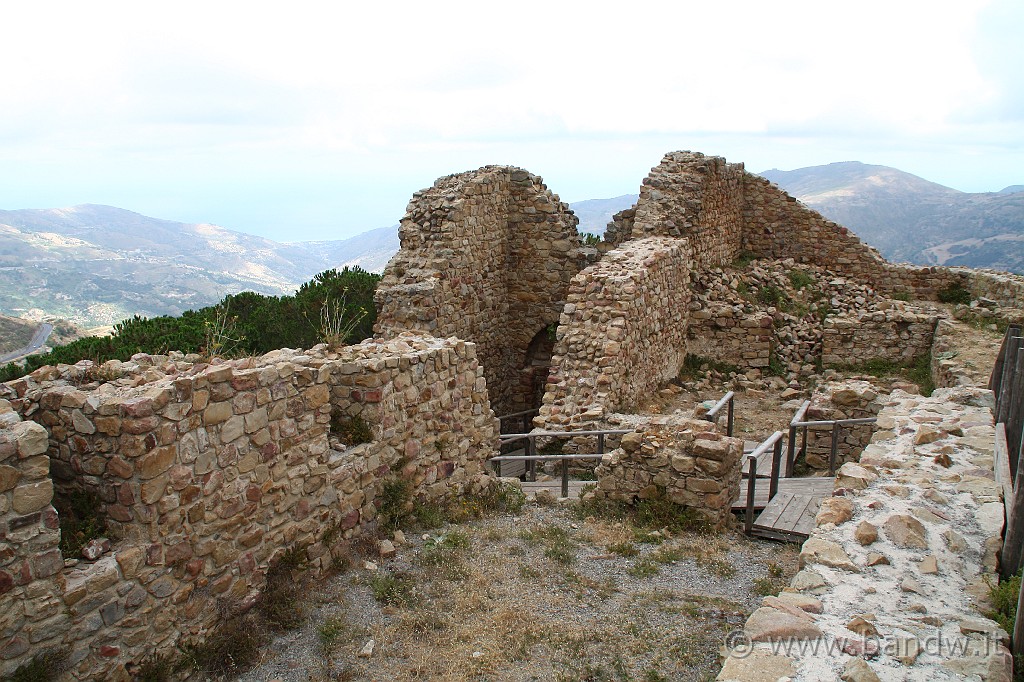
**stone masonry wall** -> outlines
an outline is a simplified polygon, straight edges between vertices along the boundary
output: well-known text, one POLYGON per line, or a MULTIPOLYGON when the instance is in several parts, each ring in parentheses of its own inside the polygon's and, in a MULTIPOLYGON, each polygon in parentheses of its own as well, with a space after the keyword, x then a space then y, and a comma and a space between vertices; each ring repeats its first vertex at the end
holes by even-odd
MULTIPOLYGON (((806 416, 806 420, 825 420, 856 419, 876 417, 883 406, 883 399, 868 381, 849 380, 824 384, 814 391, 806 416)), ((857 462, 864 448, 870 441, 873 433, 877 430, 874 424, 840 427, 835 465, 837 469, 845 462, 857 462)), ((808 429, 807 440, 806 462, 811 471, 828 473, 831 448, 831 429, 808 429)))
POLYGON ((743 164, 728 164, 722 157, 710 157, 690 152, 673 152, 666 155, 643 181, 638 201, 633 210, 630 239, 638 239, 651 236, 689 237, 694 268, 701 270, 730 263, 740 250, 743 224, 743 164))
POLYGON ((771 316, 765 313, 738 316, 732 305, 721 304, 690 311, 690 322, 687 332, 687 353, 733 365, 744 370, 751 368, 765 369, 769 366, 774 335, 771 316))
MULTIPOLYGON (((380 488, 387 479, 407 480, 415 497, 430 499, 482 491, 493 480, 483 472, 483 461, 497 450, 497 427, 472 343, 406 335, 384 342, 369 342, 332 352, 321 346, 307 352, 279 350, 260 358, 206 365, 140 356, 131 363, 104 364, 103 375, 122 377, 107 383, 70 386, 65 378, 83 368, 41 369, 32 377, 8 384, 12 406, 49 429, 49 439, 39 439, 68 480, 56 479, 68 495, 84 483, 101 495, 115 540, 112 554, 65 569, 51 531, 41 534, 46 543, 18 545, 31 551, 14 580, 29 581, 38 575, 50 582, 29 585, 9 600, 0 632, 0 674, 7 674, 45 647, 69 650, 73 676, 88 679, 121 675, 128 665, 183 641, 202 639, 226 609, 252 602, 263 586, 266 572, 285 551, 300 548, 315 570, 326 568, 347 542, 375 521, 380 488), (371 442, 344 447, 329 431, 333 412, 337 418, 359 416, 374 434, 371 442), (27 600, 50 594, 45 611, 27 600), (45 624, 37 624, 36 612, 46 614, 45 624)), ((24 462, 35 473, 13 489, 15 518, 0 517, 5 537, 26 535, 26 528, 57 528, 44 488, 54 490, 46 468, 34 454, 24 462), (40 489, 32 510, 20 502, 31 487, 40 489)), ((28 428, 43 431, 34 423, 6 428, 7 433, 28 428)), ((0 571, 8 571, 8 555, 0 550, 0 571)))
POLYGON ((576 229, 577 219, 563 202, 548 190, 541 178, 519 168, 490 165, 479 170, 441 178, 430 188, 415 193, 400 226, 401 249, 386 268, 376 294, 378 311, 377 334, 389 336, 406 329, 441 337, 455 336, 475 343, 487 376, 491 402, 500 415, 537 407, 535 394, 541 393, 546 374, 533 372, 524 381, 523 372, 529 370, 531 342, 546 335, 548 326, 557 323, 571 279, 587 264, 576 229), (536 373, 536 386, 530 382, 536 373))
POLYGON ((931 352, 937 320, 935 315, 893 308, 888 310, 867 312, 856 318, 848 317, 834 317, 826 319, 823 338, 822 362, 823 366, 858 365, 872 360, 881 359, 907 365, 931 352))
POLYGON ((687 240, 662 237, 652 237, 632 241, 609 253, 598 263, 581 272, 573 281, 560 319, 548 385, 536 424, 543 428, 562 430, 596 423, 607 413, 630 408, 652 393, 658 385, 677 374, 685 353, 690 261, 687 240))
POLYGON ((651 499, 663 496, 677 504, 684 505, 698 513, 712 526, 723 527, 731 516, 731 503, 739 483, 743 440, 720 435, 711 422, 675 416, 662 416, 629 421, 633 432, 623 435, 618 448, 605 454, 596 470, 598 485, 594 492, 595 497, 631 502, 637 499, 651 499))
POLYGON ((65 566, 58 545, 60 539, 57 514, 52 505, 53 485, 48 475, 47 434, 41 426, 20 419, 6 400, 0 399, 0 675, 5 675, 13 670, 2 662, 23 659, 33 646, 47 641, 68 627, 70 620, 60 599, 59 575, 65 566))

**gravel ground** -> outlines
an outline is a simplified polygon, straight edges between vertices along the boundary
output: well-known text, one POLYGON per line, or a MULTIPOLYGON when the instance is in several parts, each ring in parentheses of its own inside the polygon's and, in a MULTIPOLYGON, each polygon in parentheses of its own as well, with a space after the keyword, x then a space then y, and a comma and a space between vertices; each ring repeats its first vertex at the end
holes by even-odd
POLYGON ((742 624, 764 594, 777 592, 798 568, 795 546, 748 539, 734 530, 719 534, 644 532, 625 522, 580 517, 567 508, 530 504, 514 515, 499 515, 421 533, 409 532, 393 558, 361 557, 354 567, 306 589, 306 621, 298 629, 278 635, 263 652, 261 664, 238 679, 248 681, 357 680, 708 680, 717 674, 719 648, 726 633, 742 624), (372 656, 358 654, 373 639, 372 656), (367 559, 376 563, 376 568, 365 568, 367 559))

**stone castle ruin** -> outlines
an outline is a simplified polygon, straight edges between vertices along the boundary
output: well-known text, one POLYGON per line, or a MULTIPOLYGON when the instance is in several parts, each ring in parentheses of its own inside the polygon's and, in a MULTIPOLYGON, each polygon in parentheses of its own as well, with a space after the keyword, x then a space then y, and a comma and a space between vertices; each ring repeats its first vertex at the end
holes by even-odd
MULTIPOLYGON (((413 196, 401 225, 401 250, 388 265, 375 297, 379 312, 375 338, 343 349, 279 350, 258 358, 222 361, 182 355, 136 356, 130 361, 41 368, 29 376, 0 386, 0 677, 49 649, 64 650, 74 679, 127 679, 133 666, 161 651, 203 639, 227 611, 252 605, 281 557, 299 551, 314 568, 325 569, 362 533, 373 532, 386 484, 403 480, 418 500, 441 500, 484 491, 496 483, 484 463, 498 451, 499 415, 537 408, 534 426, 557 431, 604 427, 632 429, 598 469, 605 495, 628 500, 658 486, 718 524, 725 520, 738 478, 743 441, 723 436, 714 424, 677 417, 639 418, 629 413, 676 375, 688 355, 703 355, 756 374, 779 362, 796 378, 816 366, 884 358, 909 361, 932 350, 939 321, 900 299, 934 300, 945 288, 962 287, 1003 307, 1021 308, 1024 279, 1006 274, 890 264, 846 229, 819 216, 771 184, 718 157, 675 151, 645 178, 636 206, 617 215, 597 248, 581 244, 576 218, 540 178, 516 167, 492 166, 444 178, 413 196), (783 260, 827 282, 829 312, 752 310, 724 269, 743 257, 783 260), (83 493, 98 501, 115 542, 88 560, 61 556, 58 509, 83 493), (357 420, 368 428, 367 442, 340 442, 341 426, 357 420), (853 307, 844 296, 865 299, 853 307)), ((956 374, 940 362, 934 369, 941 385, 955 383, 956 374)))

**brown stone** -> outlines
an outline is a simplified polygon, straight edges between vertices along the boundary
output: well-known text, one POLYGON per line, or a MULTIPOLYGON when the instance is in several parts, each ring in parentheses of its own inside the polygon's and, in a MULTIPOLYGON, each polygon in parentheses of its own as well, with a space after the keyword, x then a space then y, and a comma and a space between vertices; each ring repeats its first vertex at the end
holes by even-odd
POLYGON ((174 462, 176 457, 176 448, 173 446, 165 446, 156 449, 140 458, 136 467, 136 472, 139 477, 143 479, 147 479, 152 478, 168 470, 174 462))
POLYGON ((886 536, 889 540, 898 546, 906 548, 923 549, 928 549, 927 532, 922 523, 912 516, 897 514, 889 517, 883 525, 886 536))
POLYGON ((760 607, 749 617, 744 627, 746 633, 752 641, 771 641, 817 639, 822 638, 822 632, 809 617, 798 617, 784 611, 766 607, 760 607))
POLYGON ((15 487, 22 475, 21 472, 13 467, 4 465, 0 465, 0 494, 9 490, 15 487))
POLYGON ((831 523, 837 525, 844 523, 852 518, 854 509, 853 503, 849 498, 833 496, 823 500, 816 516, 816 525, 820 526, 831 523))
POLYGON ((18 486, 13 489, 11 504, 13 509, 20 514, 27 514, 44 509, 49 505, 53 497, 53 483, 50 478, 39 482, 18 486))

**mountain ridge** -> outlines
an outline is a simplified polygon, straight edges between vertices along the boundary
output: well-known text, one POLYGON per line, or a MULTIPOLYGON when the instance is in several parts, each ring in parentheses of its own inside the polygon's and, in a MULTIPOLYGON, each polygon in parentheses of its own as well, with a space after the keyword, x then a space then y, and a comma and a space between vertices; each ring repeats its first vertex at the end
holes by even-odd
POLYGON ((962 265, 1024 273, 1024 193, 1007 191, 978 193, 962 192, 891 167, 853 162, 839 162, 787 171, 774 169, 758 173, 826 217, 851 229, 863 240, 877 248, 887 259, 925 265, 962 265))

